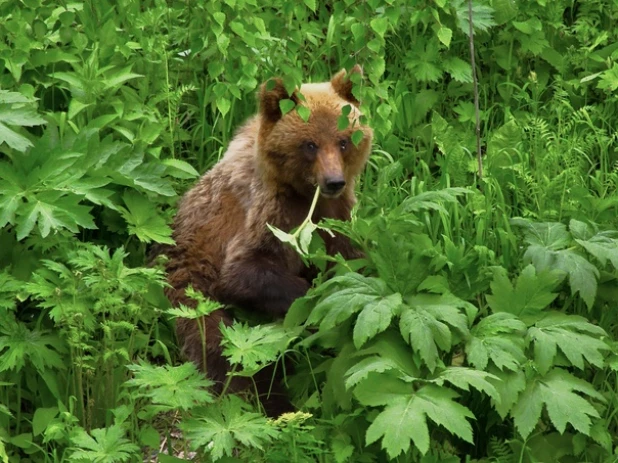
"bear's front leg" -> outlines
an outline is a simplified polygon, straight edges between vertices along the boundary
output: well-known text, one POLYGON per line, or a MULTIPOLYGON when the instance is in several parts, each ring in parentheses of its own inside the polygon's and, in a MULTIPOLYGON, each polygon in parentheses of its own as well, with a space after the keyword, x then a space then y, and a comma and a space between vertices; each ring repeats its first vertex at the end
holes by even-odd
POLYGON ((224 263, 216 290, 218 299, 223 303, 235 305, 247 309, 252 309, 268 313, 277 317, 284 316, 291 304, 298 298, 304 296, 310 287, 310 283, 304 278, 291 274, 286 268, 284 259, 276 253, 265 250, 245 252, 236 252, 224 263))

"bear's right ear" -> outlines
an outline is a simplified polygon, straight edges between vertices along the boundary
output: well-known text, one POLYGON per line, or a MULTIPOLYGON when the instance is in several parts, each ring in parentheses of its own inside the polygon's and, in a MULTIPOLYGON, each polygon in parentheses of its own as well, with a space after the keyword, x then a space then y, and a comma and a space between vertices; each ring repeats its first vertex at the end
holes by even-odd
POLYGON ((282 113, 279 104, 282 99, 291 99, 296 104, 298 104, 299 100, 295 90, 291 96, 286 90, 282 79, 278 78, 272 78, 261 85, 259 93, 259 100, 260 114, 267 120, 271 122, 276 122, 282 117, 282 113))
POLYGON ((354 84, 350 78, 357 73, 362 79, 363 73, 360 65, 356 64, 348 73, 345 69, 343 69, 333 76, 331 80, 331 84, 333 88, 340 97, 358 107, 360 102, 352 92, 354 84))

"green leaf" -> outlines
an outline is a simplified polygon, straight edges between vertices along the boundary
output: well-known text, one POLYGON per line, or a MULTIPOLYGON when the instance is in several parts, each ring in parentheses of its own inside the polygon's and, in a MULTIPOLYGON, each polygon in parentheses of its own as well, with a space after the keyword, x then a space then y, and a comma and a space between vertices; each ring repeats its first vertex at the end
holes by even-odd
POLYGON ((41 407, 36 409, 32 419, 32 430, 33 436, 37 436, 43 433, 52 420, 58 415, 59 411, 57 407, 47 408, 41 407))
POLYGON ((613 63, 613 67, 603 72, 600 79, 598 84, 598 88, 612 92, 616 91, 618 88, 618 65, 613 63))
POLYGON ((599 270, 585 258, 573 251, 564 249, 550 254, 554 259, 554 267, 568 274, 572 296, 578 292, 590 310, 593 306, 597 291, 597 280, 600 275, 599 270))
POLYGON ((381 279, 370 277, 365 277, 357 273, 351 272, 342 276, 331 279, 326 289, 334 287, 337 289, 321 299, 316 305, 309 316, 307 323, 312 324, 320 323, 320 330, 328 330, 345 321, 354 314, 367 306, 378 302, 389 293, 385 284, 381 279))
POLYGON ((171 236, 172 231, 163 218, 153 209, 151 201, 134 191, 127 190, 123 196, 127 209, 122 208, 121 212, 128 224, 128 230, 130 235, 136 235, 140 241, 147 242, 156 242, 168 244, 175 244, 171 236))
POLYGON ((281 325, 260 325, 252 327, 241 323, 235 323, 230 326, 226 326, 221 329, 222 339, 223 353, 232 365, 241 365, 245 371, 253 372, 258 370, 267 364, 276 361, 281 352, 284 351, 291 338, 286 331, 281 325))
POLYGON ((188 179, 199 177, 199 174, 188 162, 178 159, 169 158, 162 161, 163 165, 167 166, 167 173, 175 178, 188 179))
POLYGON ((301 118, 304 122, 308 122, 311 114, 311 110, 306 106, 302 105, 297 105, 296 108, 297 112, 301 118))
POLYGON ((398 310, 403 300, 398 292, 385 297, 371 302, 365 305, 359 314, 356 321, 353 332, 353 339, 355 347, 359 349, 369 340, 385 330, 389 327, 393 316, 398 310))
POLYGON ((560 270, 568 274, 572 295, 579 293, 589 309, 592 307, 596 294, 599 275, 598 269, 579 254, 570 248, 564 249, 571 245, 571 237, 563 223, 535 223, 522 219, 511 219, 512 224, 526 228, 525 239, 530 245, 524 255, 524 259, 533 263, 538 271, 549 270, 560 270))
POLYGON ((577 431, 589 436, 591 428, 591 418, 599 418, 599 414, 589 401, 575 393, 579 392, 605 403, 603 396, 589 383, 561 369, 554 369, 545 376, 536 378, 529 383, 512 412, 516 427, 523 438, 527 438, 536 426, 541 416, 542 409, 545 404, 550 420, 560 433, 564 433, 567 424, 571 424, 577 431))
POLYGON ((347 389, 351 389, 368 378, 370 373, 384 373, 390 371, 399 371, 400 369, 398 364, 393 360, 387 357, 385 358, 377 356, 370 356, 362 360, 346 371, 347 380, 345 384, 347 389))
POLYGON ((506 312, 525 320, 532 320, 540 314, 557 297, 557 293, 551 292, 561 280, 559 274, 555 272, 544 272, 537 274, 534 266, 528 265, 522 270, 514 286, 507 277, 506 269, 500 267, 496 269, 493 282, 491 284, 492 295, 487 295, 487 302, 494 313, 506 312))
POLYGON ((447 48, 451 46, 450 45, 452 37, 452 30, 449 28, 445 26, 441 26, 438 30, 437 35, 438 38, 447 48))
MULTIPOLYGON (((491 7, 472 1, 472 19, 473 29, 476 30, 485 31, 495 24, 493 17, 494 10, 491 7)), ((470 35, 470 28, 468 0, 452 0, 452 7, 456 10, 457 27, 468 36, 470 35)))
POLYGON ((105 78, 103 82, 106 89, 111 89, 115 87, 119 86, 130 80, 137 78, 144 77, 143 75, 130 72, 133 65, 132 64, 123 68, 115 68, 111 70, 106 73, 105 78))
POLYGON ((447 188, 435 191, 426 191, 414 196, 410 196, 405 199, 400 206, 401 212, 414 213, 425 210, 434 210, 448 214, 448 211, 444 208, 443 203, 449 203, 458 204, 458 198, 460 195, 469 194, 470 190, 463 188, 447 188))
POLYGON ((223 117, 225 117, 228 113, 231 107, 231 103, 229 99, 224 97, 221 97, 216 99, 216 105, 222 116, 223 117))
POLYGON ((530 220, 518 218, 514 218, 510 221, 513 226, 521 227, 525 229, 525 234, 524 238, 527 244, 541 246, 553 250, 557 250, 562 249, 570 245, 571 241, 571 237, 567 230, 565 225, 561 223, 551 222, 531 222, 530 220))
POLYGON ((461 310, 470 304, 450 294, 439 295, 419 294, 408 299, 409 306, 403 306, 400 321, 400 330, 402 335, 426 363, 430 371, 434 371, 438 363, 439 355, 437 350, 450 351, 452 343, 452 336, 450 326, 455 328, 463 335, 468 335, 467 317, 461 310))
POLYGON ((316 0, 303 0, 305 4, 311 11, 315 12, 317 8, 316 0))
POLYGON ((136 397, 147 397, 153 404, 161 405, 170 410, 188 410, 198 405, 212 402, 213 398, 208 389, 213 383, 204 378, 193 363, 185 363, 178 366, 165 365, 156 366, 143 362, 139 364, 127 365, 127 368, 133 372, 133 378, 125 382, 128 387, 134 389, 136 397))
POLYGON ((607 234, 602 232, 591 237, 587 240, 581 239, 574 240, 603 265, 604 268, 609 260, 614 268, 618 270, 618 239, 607 236, 607 234))
POLYGON ((459 82, 466 83, 470 83, 473 81, 472 76, 472 69, 470 63, 467 62, 457 57, 451 57, 444 60, 443 64, 445 71, 449 73, 453 79, 459 82))
POLYGON ((8 319, 0 328, 0 372, 11 370, 21 371, 27 364, 31 364, 40 373, 48 369, 61 370, 65 369, 65 365, 60 354, 64 354, 64 345, 57 336, 37 330, 31 330, 21 323, 9 323, 8 319))
POLYGON ((501 370, 505 368, 511 370, 517 370, 526 359, 524 352, 524 338, 526 331, 526 325, 512 314, 505 312, 498 312, 484 318, 470 330, 471 336, 467 342, 465 349, 468 361, 477 368, 483 370, 487 369, 490 360, 501 370))
POLYGON ((257 413, 249 411, 249 407, 239 397, 228 395, 218 403, 194 412, 192 418, 185 420, 179 425, 182 430, 192 449, 206 449, 214 461, 221 459, 224 455, 231 457, 240 446, 262 450, 264 445, 269 443, 278 436, 278 432, 272 421, 257 413))
POLYGON ((352 133, 351 138, 352 141, 355 146, 359 146, 364 137, 364 133, 360 130, 356 130, 356 131, 352 133))
POLYGON ((29 139, 13 130, 10 126, 16 126, 21 127, 26 126, 30 127, 47 123, 44 119, 35 112, 34 100, 16 92, 12 92, 4 90, 0 90, 0 144, 5 143, 14 150, 22 152, 33 146, 29 139))
POLYGON ((489 373, 476 370, 470 368, 458 367, 448 367, 441 371, 432 381, 441 387, 446 381, 457 387, 466 391, 470 391, 470 386, 477 390, 486 394, 492 398, 494 402, 500 403, 500 396, 496 388, 489 380, 499 381, 499 378, 489 373))
POLYGON ((385 17, 379 17, 372 19, 370 22, 370 26, 379 37, 384 38, 388 25, 388 19, 385 17))
POLYGON ((592 324, 582 317, 555 312, 551 312, 529 329, 528 337, 534 344, 535 361, 540 374, 546 374, 554 364, 554 359, 557 353, 557 347, 561 350, 572 365, 581 370, 585 368, 584 359, 597 368, 602 368, 604 363, 603 351, 609 350, 609 346, 597 337, 607 336, 603 329, 592 324))
POLYGON ((294 101, 286 98, 287 99, 281 99, 279 102, 279 107, 283 115, 284 115, 291 111, 296 105, 294 101))
POLYGON ((130 442, 124 435, 125 433, 122 427, 118 425, 113 425, 105 429, 94 429, 88 434, 83 428, 78 428, 71 436, 71 442, 75 450, 69 456, 68 461, 110 462, 126 461, 136 455, 140 450, 138 446, 130 442))
POLYGON ((502 419, 505 419, 514 406, 518 401, 520 394, 526 387, 526 378, 525 373, 521 370, 510 371, 508 370, 501 371, 494 367, 489 370, 500 380, 496 381, 492 381, 500 397, 500 401, 492 401, 492 404, 502 419))
MULTIPOLYGON (((411 440, 423 455, 429 450, 429 430, 427 424, 427 419, 445 428, 450 432, 468 442, 472 442, 472 429, 466 418, 474 418, 469 409, 453 401, 457 394, 449 389, 432 385, 426 385, 417 391, 394 398, 375 419, 367 430, 366 437, 367 446, 382 438, 382 448, 386 450, 391 460, 409 450, 411 440)), ((379 390, 380 386, 378 382, 375 387, 379 390)))

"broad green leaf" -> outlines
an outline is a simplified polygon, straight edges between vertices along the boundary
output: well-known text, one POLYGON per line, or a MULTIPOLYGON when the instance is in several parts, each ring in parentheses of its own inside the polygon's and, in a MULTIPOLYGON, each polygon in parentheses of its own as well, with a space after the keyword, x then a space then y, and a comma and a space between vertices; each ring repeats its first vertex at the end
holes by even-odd
POLYGON ((541 272, 537 273, 534 266, 528 264, 517 278, 515 286, 511 283, 507 276, 506 269, 500 267, 496 269, 493 282, 491 283, 492 295, 487 295, 487 301, 493 313, 507 312, 526 321, 532 319, 537 316, 557 297, 557 293, 552 292, 561 279, 558 273, 541 272))
POLYGON ((604 363, 603 351, 609 350, 609 346, 598 338, 607 335, 603 329, 592 324, 582 317, 555 312, 551 312, 529 329, 528 337, 534 344, 535 363, 541 374, 547 373, 554 364, 554 359, 557 353, 557 347, 561 350, 572 365, 581 370, 585 368, 584 359, 597 368, 602 368, 604 363))
POLYGON ((167 166, 167 173, 172 176, 177 178, 186 179, 195 178, 199 176, 199 174, 190 164, 185 161, 177 159, 169 158, 162 161, 163 165, 167 166))
POLYGON ((429 431, 427 423, 428 419, 445 428, 450 432, 468 442, 472 442, 472 429, 466 418, 474 418, 469 409, 453 401, 458 395, 449 389, 428 384, 417 391, 393 399, 376 418, 367 430, 366 438, 367 446, 381 439, 381 445, 392 459, 409 450, 411 440, 423 455, 429 450, 429 431))
POLYGON ((441 371, 432 381, 442 387, 445 381, 455 386, 466 391, 470 391, 470 386, 477 390, 486 394, 492 398, 494 402, 500 403, 500 396, 496 388, 489 380, 499 381, 499 378, 489 373, 476 370, 470 368, 458 367, 448 367, 441 371))
POLYGON ((472 83, 472 69, 470 64, 460 58, 456 57, 452 57, 444 60, 444 68, 451 76, 455 80, 459 82, 466 83, 472 83))
POLYGON ((105 77, 104 81, 105 88, 108 89, 121 85, 129 80, 137 78, 144 77, 143 75, 130 72, 133 65, 130 65, 123 68, 118 69, 118 68, 108 72, 105 77))
POLYGON ((278 431, 273 423, 260 414, 252 412, 247 405, 239 397, 228 395, 218 403, 194 412, 191 418, 183 421, 180 426, 192 449, 207 449, 214 462, 220 459, 225 455, 231 457, 234 451, 241 446, 262 450, 264 445, 269 443, 278 436, 278 431))
POLYGON ((281 352, 286 348, 291 338, 282 326, 278 325, 260 325, 252 327, 241 323, 235 323, 232 325, 221 328, 222 338, 223 354, 227 357, 232 365, 241 365, 244 370, 249 371, 256 371, 267 364, 276 361, 281 352))
POLYGON ((410 196, 403 201, 400 207, 402 212, 413 213, 428 210, 432 210, 441 212, 448 214, 447 210, 444 208, 443 203, 452 203, 457 204, 459 196, 470 193, 469 189, 453 187, 434 191, 426 191, 414 196, 410 196))
POLYGON ((219 97, 221 98, 217 98, 216 103, 217 108, 220 112, 222 117, 225 117, 228 113, 231 107, 231 103, 229 99, 224 97, 219 97))
POLYGON ((289 99, 285 98, 287 99, 281 99, 279 102, 279 107, 283 115, 284 115, 291 111, 296 105, 293 100, 289 99))
POLYGON ((571 294, 579 293, 589 309, 591 309, 595 299, 597 291, 597 280, 600 275, 599 270, 586 259, 580 255, 573 251, 566 249, 559 251, 555 251, 552 256, 554 260, 554 267, 567 273, 569 277, 569 282, 571 289, 571 294))
POLYGON ((536 245, 544 247, 550 250, 557 250, 562 249, 570 245, 571 241, 571 237, 567 230, 566 225, 555 222, 531 222, 530 220, 518 218, 513 218, 510 222, 514 225, 524 228, 525 232, 525 241, 530 245, 536 245))
POLYGON ((125 382, 126 386, 135 390, 138 397, 145 397, 154 404, 163 406, 170 410, 188 410, 202 404, 213 402, 213 396, 208 392, 208 388, 212 386, 212 382, 204 378, 193 363, 186 363, 176 366, 165 365, 157 366, 143 362, 139 364, 127 365, 128 369, 133 372, 133 377, 125 382))
POLYGON ((489 371, 500 380, 496 381, 490 380, 494 385, 500 396, 500 401, 492 401, 492 404, 502 419, 505 419, 514 406, 518 401, 520 393, 526 388, 526 376, 522 369, 512 371, 506 370, 502 371, 492 366, 489 371))
POLYGON ((37 436, 43 433, 52 420, 57 416, 59 411, 57 407, 46 408, 40 407, 35 412, 32 419, 32 430, 33 436, 37 436))
POLYGON ((317 7, 316 0, 303 0, 303 1, 308 8, 312 11, 315 12, 317 7))
POLYGON ((393 316, 396 314, 402 302, 400 293, 395 293, 388 296, 369 303, 361 311, 358 316, 354 327, 353 336, 354 343, 357 349, 360 349, 366 342, 385 330, 389 327, 393 316))
POLYGON ((0 90, 0 144, 5 143, 10 147, 18 151, 23 152, 33 145, 29 139, 13 130, 10 126, 32 126, 44 124, 46 123, 45 119, 38 115, 34 107, 34 101, 19 93, 4 90, 0 90))
POLYGON ((487 369, 490 360, 501 370, 505 368, 511 370, 517 370, 526 359, 524 351, 524 338, 526 331, 526 325, 515 316, 507 312, 497 312, 483 319, 471 329, 471 336, 466 344, 466 351, 468 362, 482 370, 487 369))
MULTIPOLYGON (((600 232, 586 239, 575 239, 576 242, 601 263, 604 268, 609 260, 614 268, 618 270, 618 240, 605 232, 600 232)), ((582 231, 580 236, 586 232, 582 231)))
POLYGON ((22 152, 26 151, 32 144, 29 139, 19 134, 0 121, 0 143, 6 143, 9 147, 22 152))
POLYGON ((599 418, 599 414, 589 401, 576 392, 582 393, 601 402, 605 402, 604 397, 589 383, 563 370, 556 368, 543 377, 538 377, 529 382, 527 387, 520 397, 512 412, 516 427, 523 438, 527 438, 536 426, 541 416, 542 407, 546 406, 549 417, 552 423, 560 433, 564 433, 567 424, 571 424, 577 431, 589 436, 591 427, 591 418, 599 418))
POLYGON ((296 106, 296 108, 298 114, 304 122, 308 122, 311 114, 311 110, 307 106, 301 105, 296 106))
POLYGON ((402 335, 419 354, 431 372, 437 367, 439 357, 438 349, 445 351, 450 350, 452 341, 451 327, 455 328, 463 335, 468 335, 467 317, 461 310, 465 308, 468 303, 450 294, 438 295, 420 294, 408 299, 408 306, 404 305, 401 312, 400 329, 402 335))
POLYGON ((37 330, 31 330, 21 323, 8 323, 0 328, 0 372, 11 370, 21 371, 27 364, 32 365, 39 373, 49 369, 61 370, 66 368, 61 356, 64 352, 65 346, 57 336, 37 330))
MULTIPOLYGON (((472 22, 474 30, 485 31, 495 24, 493 17, 494 9, 488 6, 477 2, 472 2, 472 22)), ((453 0, 451 4, 456 13, 457 25, 461 31, 465 33, 468 37, 470 34, 470 26, 468 4, 468 0, 453 0)))
POLYGON ((386 357, 372 356, 364 359, 357 363, 346 372, 347 379, 346 380, 346 388, 350 389, 367 379, 370 373, 382 373, 390 371, 399 371, 399 367, 397 363, 391 359, 386 357))
POLYGON ((174 241, 170 238, 172 231, 163 218, 153 209, 152 204, 148 199, 134 191, 127 190, 123 196, 123 199, 127 207, 121 209, 122 214, 128 224, 128 228, 129 234, 137 236, 140 241, 147 242, 153 241, 168 244, 174 244, 174 241))
POLYGON ((600 79, 598 84, 598 88, 606 90, 613 92, 618 90, 618 65, 613 63, 613 67, 603 72, 600 79))
POLYGON ((320 330, 328 330, 345 321, 355 313, 363 309, 370 304, 375 304, 382 300, 388 293, 385 283, 378 278, 366 277, 356 273, 349 273, 330 280, 330 285, 337 285, 338 289, 329 294, 318 302, 309 316, 308 323, 313 324, 320 323, 320 330))
POLYGON ((379 18, 375 18, 370 21, 370 25, 371 29, 373 29, 379 37, 383 38, 386 32, 388 25, 388 19, 385 17, 377 17, 379 18))
POLYGON ((94 429, 88 434, 83 428, 78 428, 71 436, 71 440, 73 451, 69 455, 68 460, 79 462, 83 461, 102 462, 107 462, 126 461, 139 451, 139 447, 131 442, 126 438, 124 429, 118 425, 113 425, 104 429, 94 429))
POLYGON ((451 46, 450 45, 452 37, 452 30, 449 28, 445 26, 441 26, 438 30, 437 35, 438 38, 447 48, 451 46))

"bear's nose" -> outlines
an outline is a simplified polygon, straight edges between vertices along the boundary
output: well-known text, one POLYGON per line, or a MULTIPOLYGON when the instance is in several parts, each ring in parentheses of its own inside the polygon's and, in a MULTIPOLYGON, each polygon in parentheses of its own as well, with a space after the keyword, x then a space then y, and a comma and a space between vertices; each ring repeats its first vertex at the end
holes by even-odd
POLYGON ((333 178, 331 179, 327 179, 325 183, 325 188, 327 193, 336 193, 340 191, 345 187, 346 183, 344 179, 342 178, 333 178))

